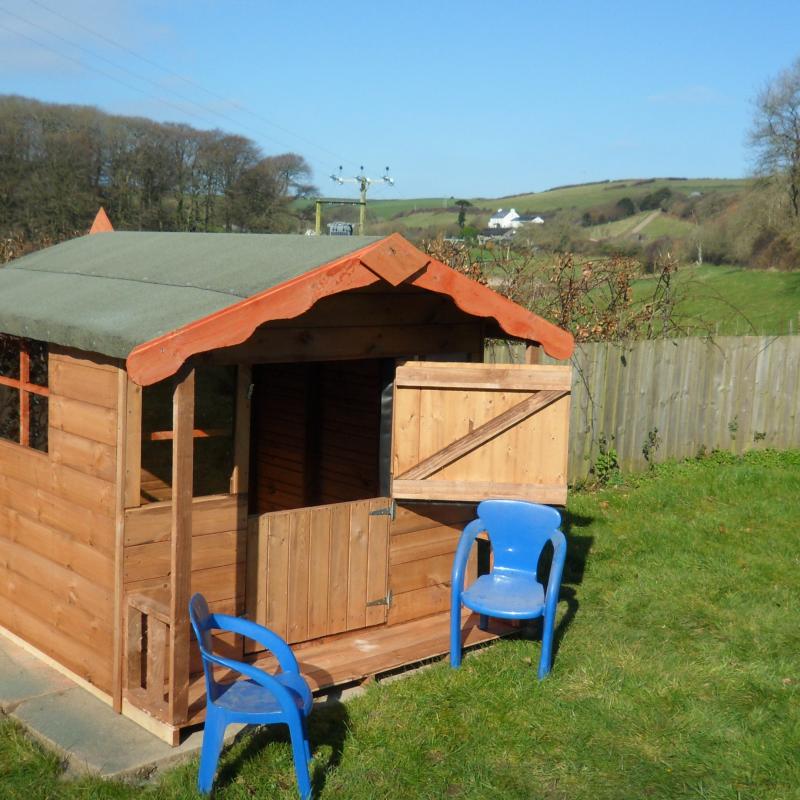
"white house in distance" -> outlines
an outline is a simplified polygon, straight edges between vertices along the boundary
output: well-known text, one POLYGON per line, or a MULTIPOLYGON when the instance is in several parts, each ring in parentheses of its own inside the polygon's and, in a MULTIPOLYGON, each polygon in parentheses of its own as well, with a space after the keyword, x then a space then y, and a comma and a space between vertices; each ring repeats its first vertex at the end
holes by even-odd
POLYGON ((505 210, 501 208, 496 213, 491 216, 488 224, 488 228, 497 228, 504 229, 517 228, 521 227, 520 216, 515 209, 505 210))
POLYGON ((498 209, 496 213, 491 216, 488 224, 488 228, 493 229, 517 229, 526 224, 544 224, 543 217, 536 215, 521 215, 513 208, 509 210, 498 209))

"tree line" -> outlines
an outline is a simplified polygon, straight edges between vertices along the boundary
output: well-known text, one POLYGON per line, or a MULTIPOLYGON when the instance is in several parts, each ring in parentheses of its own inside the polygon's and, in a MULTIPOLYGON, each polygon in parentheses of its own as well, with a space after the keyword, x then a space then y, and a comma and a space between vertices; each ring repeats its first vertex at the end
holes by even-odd
POLYGON ((105 207, 116 229, 179 231, 233 231, 282 232, 297 231, 301 221, 293 200, 312 194, 311 169, 303 157, 295 153, 266 156, 251 139, 217 130, 200 130, 182 123, 159 123, 149 119, 108 114, 92 107, 51 104, 16 96, 0 96, 0 237, 18 242, 26 249, 84 233, 101 204, 105 207))

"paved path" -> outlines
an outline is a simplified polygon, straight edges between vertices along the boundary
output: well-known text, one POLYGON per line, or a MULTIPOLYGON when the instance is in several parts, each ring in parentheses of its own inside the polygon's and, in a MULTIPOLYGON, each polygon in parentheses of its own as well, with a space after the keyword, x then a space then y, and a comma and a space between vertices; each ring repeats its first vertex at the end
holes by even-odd
MULTIPOLYGON (((112 708, 4 636, 0 633, 0 714, 14 718, 33 736, 58 753, 64 759, 68 773, 91 773, 107 778, 134 781, 148 779, 157 772, 198 755, 202 740, 202 730, 193 731, 178 747, 171 747, 129 719, 113 712, 112 708)), ((317 707, 334 704, 364 692, 362 687, 334 690, 314 700, 317 707)), ((245 725, 230 725, 226 732, 225 743, 232 741, 245 725)))
MULTIPOLYGON (((198 752, 202 739, 202 732, 192 733, 178 748, 171 747, 130 720, 117 714, 107 705, 0 634, 0 712, 14 718, 26 728, 30 734, 58 752, 65 760, 68 771, 75 773, 88 772, 111 778, 134 780, 148 778, 158 770, 191 757, 198 752)), ((231 726, 231 735, 237 733, 231 726)))

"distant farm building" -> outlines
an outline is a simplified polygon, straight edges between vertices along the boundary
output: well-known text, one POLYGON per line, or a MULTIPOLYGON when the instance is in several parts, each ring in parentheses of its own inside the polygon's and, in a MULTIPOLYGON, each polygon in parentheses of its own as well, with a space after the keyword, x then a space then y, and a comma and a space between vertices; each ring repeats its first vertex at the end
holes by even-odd
POLYGON ((509 210, 498 209, 496 213, 491 216, 488 225, 488 229, 499 229, 504 230, 517 229, 527 224, 543 224, 544 220, 541 216, 533 214, 521 215, 513 208, 509 210))
POLYGON ((513 208, 509 210, 499 209, 491 217, 488 224, 488 228, 505 229, 517 228, 521 227, 520 216, 513 208))

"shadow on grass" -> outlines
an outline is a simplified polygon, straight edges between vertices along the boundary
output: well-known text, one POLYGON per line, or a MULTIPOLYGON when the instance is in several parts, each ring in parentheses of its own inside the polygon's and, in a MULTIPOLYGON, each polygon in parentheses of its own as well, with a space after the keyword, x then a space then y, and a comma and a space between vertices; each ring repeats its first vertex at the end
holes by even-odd
MULTIPOLYGON (((338 701, 315 706, 308 720, 309 741, 313 759, 311 764, 312 796, 317 797, 322 792, 329 774, 340 764, 349 728, 349 718, 346 706, 338 701), (322 763, 319 758, 319 750, 330 747, 330 756, 322 763)), ((245 729, 241 735, 247 737, 247 741, 234 758, 221 763, 214 785, 216 790, 224 789, 236 780, 245 764, 259 756, 265 747, 272 743, 281 742, 291 749, 291 744, 287 726, 283 725, 270 725, 245 729)))
MULTIPOLYGON (((576 529, 586 528, 593 522, 593 518, 564 511, 562 529, 567 539, 567 552, 558 601, 567 603, 567 609, 556 626, 553 639, 553 656, 555 660, 560 644, 566 632, 578 613, 580 606, 576 587, 582 583, 588 558, 594 542, 593 536, 577 534, 576 529)), ((552 547, 546 546, 540 558, 537 571, 540 580, 545 587, 549 578, 553 552, 552 547)), ((543 620, 538 618, 525 627, 525 638, 541 639, 543 620)))

